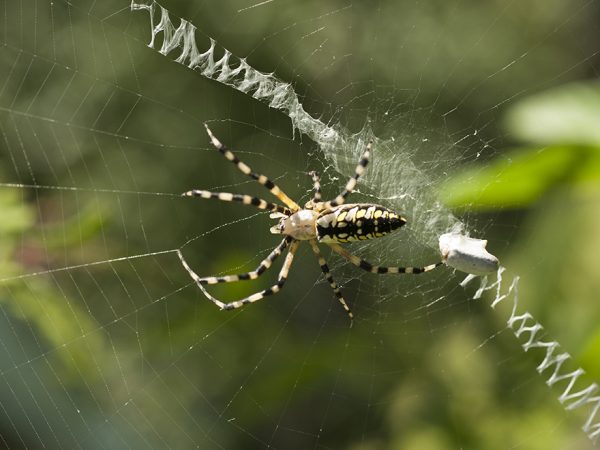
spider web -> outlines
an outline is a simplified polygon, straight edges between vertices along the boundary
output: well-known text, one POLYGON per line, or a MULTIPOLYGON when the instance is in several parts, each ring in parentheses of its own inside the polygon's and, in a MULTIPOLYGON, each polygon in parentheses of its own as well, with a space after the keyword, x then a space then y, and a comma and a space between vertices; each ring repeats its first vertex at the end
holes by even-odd
MULTIPOLYGON (((162 2, 96 1, 20 2, 2 3, 0 110, 2 233, 2 291, 0 436, 6 448, 407 448, 590 448, 599 435, 596 386, 551 336, 567 336, 574 327, 562 319, 545 333, 518 296, 519 278, 503 269, 486 279, 472 280, 445 267, 425 276, 394 278, 363 273, 332 255, 327 260, 357 318, 352 328, 306 246, 299 251, 284 292, 244 309, 222 314, 201 295, 177 260, 179 248, 200 275, 235 273, 254 268, 276 244, 268 215, 237 205, 180 198, 179 193, 194 188, 254 194, 269 199, 267 192, 239 175, 209 144, 202 127, 204 121, 254 169, 275 179, 300 204, 311 197, 309 170, 320 170, 325 197, 333 197, 344 186, 369 138, 375 139, 373 159, 352 200, 385 204, 409 217, 407 226, 392 237, 351 245, 354 253, 381 264, 422 265, 439 260, 438 236, 452 230, 488 238, 494 253, 506 254, 517 244, 523 217, 517 214, 455 215, 437 199, 442 183, 468 163, 490 164, 510 141, 499 127, 502 107, 514 99, 583 76, 600 48, 589 19, 598 8, 594 2, 540 4, 527 9, 505 0, 492 5, 452 1, 436 9, 421 2, 282 2, 162 2), (494 52, 481 51, 504 39, 511 41, 494 52), (588 26, 578 40, 572 31, 588 26), (513 34, 516 23, 529 31, 513 34)), ((239 298, 268 285, 275 275, 260 281, 211 288, 219 298, 239 298)))

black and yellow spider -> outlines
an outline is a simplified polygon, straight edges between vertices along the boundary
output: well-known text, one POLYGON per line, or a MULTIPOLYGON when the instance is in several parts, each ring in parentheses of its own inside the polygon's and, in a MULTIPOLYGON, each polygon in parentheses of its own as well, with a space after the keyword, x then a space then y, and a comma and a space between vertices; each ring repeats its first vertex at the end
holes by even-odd
POLYGON ((205 295, 221 309, 234 309, 276 293, 282 289, 287 278, 289 270, 301 241, 308 241, 317 257, 321 269, 339 301, 352 320, 353 316, 319 249, 318 243, 324 243, 330 246, 332 250, 363 270, 377 274, 396 273, 418 274, 432 270, 444 263, 440 262, 423 267, 386 267, 374 265, 350 253, 338 244, 381 237, 392 232, 406 223, 405 219, 389 209, 379 205, 366 203, 354 204, 344 204, 347 196, 353 192, 359 177, 363 174, 368 163, 373 142, 369 142, 352 176, 341 193, 332 201, 322 201, 319 175, 315 172, 311 172, 314 185, 314 197, 302 208, 267 177, 253 172, 250 167, 240 160, 212 134, 211 130, 205 125, 212 144, 228 160, 235 164, 238 169, 265 187, 286 206, 275 204, 253 196, 200 190, 191 190, 181 195, 188 197, 215 198, 222 201, 241 203, 272 212, 271 218, 279 219, 279 223, 270 229, 271 233, 285 235, 284 239, 259 265, 254 271, 233 275, 214 277, 199 277, 189 266, 180 251, 177 252, 182 264, 205 295), (204 285, 256 279, 265 272, 289 245, 289 250, 283 265, 279 273, 277 283, 270 287, 240 300, 225 303, 213 297, 205 290, 204 285))

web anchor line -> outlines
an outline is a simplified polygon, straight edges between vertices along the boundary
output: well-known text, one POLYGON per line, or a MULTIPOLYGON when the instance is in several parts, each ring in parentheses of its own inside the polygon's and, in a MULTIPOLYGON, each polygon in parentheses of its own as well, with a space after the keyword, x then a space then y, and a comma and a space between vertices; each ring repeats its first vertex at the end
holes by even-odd
MULTIPOLYGON (((530 312, 519 312, 519 301, 518 290, 519 276, 507 280, 504 276, 506 268, 500 267, 497 272, 497 280, 489 285, 487 277, 482 277, 480 286, 474 295, 472 299, 480 299, 485 292, 491 292, 493 297, 491 307, 494 309, 502 303, 512 304, 510 315, 506 322, 507 326, 521 343, 524 352, 534 349, 544 350, 543 358, 536 368, 537 372, 544 377, 547 386, 562 389, 558 399, 566 411, 587 409, 587 419, 581 428, 595 445, 600 442, 600 388, 596 382, 588 383, 580 379, 586 372, 580 367, 567 367, 574 364, 569 353, 560 350, 560 345, 557 341, 546 340, 540 336, 543 327, 530 312)), ((476 277, 470 275, 460 284, 464 287, 476 277)))

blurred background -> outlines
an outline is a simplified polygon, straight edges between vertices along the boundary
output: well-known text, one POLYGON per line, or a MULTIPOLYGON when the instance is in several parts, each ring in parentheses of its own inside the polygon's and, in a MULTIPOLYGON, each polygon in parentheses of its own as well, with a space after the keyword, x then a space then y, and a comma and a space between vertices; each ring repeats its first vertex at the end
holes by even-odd
MULTIPOLYGON (((0 4, 0 442, 4 448, 399 449, 592 449, 581 428, 587 417, 579 412, 567 413, 536 370, 541 354, 525 353, 505 324, 507 317, 490 308, 490 297, 472 301, 473 289, 458 286, 464 276, 446 268, 415 278, 390 279, 360 272, 332 255, 329 264, 357 318, 351 329, 307 246, 298 252, 286 289, 274 297, 230 313, 219 312, 192 283, 173 250, 180 248, 200 276, 251 271, 277 243, 268 215, 240 205, 181 198, 179 193, 195 188, 268 196, 268 192, 243 177, 210 146, 201 124, 205 122, 253 168, 272 177, 293 198, 303 202, 310 198, 309 170, 321 170, 326 195, 335 195, 351 173, 337 173, 313 141, 294 132, 287 117, 248 96, 193 72, 147 46, 151 37, 148 13, 130 11, 129 1, 3 0, 0 4)), ((600 379, 600 262, 600 82, 600 1, 425 1, 162 1, 174 18, 182 16, 197 26, 198 49, 207 49, 209 36, 254 67, 292 84, 310 115, 355 133, 369 123, 376 135, 399 143, 398 152, 407 152, 438 197, 474 236, 488 239, 488 247, 519 281, 520 305, 545 325, 545 337, 558 340, 592 381, 600 379)), ((418 265, 436 261, 436 248, 418 241, 419 231, 400 233, 364 247, 362 255, 389 265, 418 265)), ((275 277, 274 272, 253 283, 236 283, 210 289, 217 297, 234 300, 266 287, 275 277)), ((416 183, 389 172, 378 190, 361 192, 355 200, 388 204, 386 187, 399 182, 414 190, 416 183)))

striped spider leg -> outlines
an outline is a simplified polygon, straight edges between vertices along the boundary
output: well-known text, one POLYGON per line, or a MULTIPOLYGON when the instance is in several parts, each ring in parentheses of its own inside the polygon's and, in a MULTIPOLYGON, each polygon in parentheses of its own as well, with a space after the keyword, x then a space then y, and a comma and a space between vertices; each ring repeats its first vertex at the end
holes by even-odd
POLYGON ((346 302, 340 289, 330 272, 328 265, 325 259, 322 255, 316 240, 310 240, 309 242, 311 246, 313 251, 317 258, 321 269, 325 277, 333 291, 336 297, 348 315, 351 321, 353 320, 354 316, 346 302))
POLYGON ((402 267, 392 266, 390 267, 374 265, 359 257, 349 252, 337 244, 331 243, 329 245, 332 249, 334 251, 346 259, 354 265, 368 272, 379 274, 388 274, 386 273, 395 274, 418 274, 430 271, 443 264, 442 262, 437 262, 437 263, 422 267, 402 267))
POLYGON ((228 202, 238 202, 271 212, 270 218, 278 219, 278 223, 270 229, 271 233, 283 235, 284 239, 259 265, 255 270, 235 275, 200 277, 190 268, 179 249, 177 253, 184 268, 204 294, 209 299, 221 309, 235 309, 279 292, 285 284, 297 250, 302 241, 308 241, 323 273, 339 302, 352 320, 353 315, 345 300, 341 291, 330 272, 328 265, 319 248, 319 243, 327 244, 334 251, 361 269, 378 274, 393 273, 417 274, 430 271, 442 264, 441 262, 422 267, 387 267, 374 265, 347 251, 339 244, 382 237, 405 225, 406 220, 393 211, 383 206, 367 203, 345 204, 346 199, 354 190, 359 179, 364 173, 369 162, 373 142, 368 142, 353 175, 348 181, 340 194, 330 201, 322 201, 320 178, 318 172, 309 172, 312 178, 314 191, 313 198, 302 208, 288 196, 266 176, 254 172, 212 134, 211 130, 206 126, 206 130, 213 145, 225 158, 233 163, 243 173, 267 188, 271 194, 281 201, 285 206, 247 195, 199 190, 191 190, 181 195, 188 197, 213 198, 228 202), (242 299, 226 303, 213 297, 206 289, 206 285, 256 279, 268 270, 274 262, 289 246, 288 252, 278 276, 276 284, 242 299))
POLYGON ((289 270, 292 264, 294 256, 298 248, 299 242, 295 240, 291 245, 283 265, 279 273, 277 283, 268 288, 247 297, 243 299, 227 303, 221 301, 212 296, 205 288, 204 285, 208 284, 227 283, 236 281, 256 279, 272 266, 273 262, 292 241, 288 236, 259 264, 259 266, 253 271, 240 274, 217 277, 200 277, 190 268, 182 254, 178 249, 177 253, 182 264, 192 278, 207 298, 217 305, 221 309, 225 310, 236 309, 278 292, 282 289, 288 277, 289 270))
POLYGON ((316 171, 312 171, 308 174, 312 177, 313 183, 313 188, 314 192, 313 199, 313 203, 315 203, 320 202, 322 197, 320 181, 320 176, 318 172, 316 171))
POLYGON ((345 201, 347 196, 351 194, 354 190, 359 178, 363 175, 369 162, 373 142, 369 141, 364 152, 361 157, 357 166, 356 166, 354 175, 349 179, 344 189, 334 200, 326 202, 323 209, 328 209, 337 206, 342 205, 345 201))
POLYGON ((316 171, 311 171, 307 173, 312 178, 313 184, 313 198, 306 203, 304 209, 314 209, 318 205, 323 205, 322 201, 322 197, 320 181, 320 174, 316 171))
POLYGON ((236 155, 220 142, 213 134, 206 123, 205 126, 206 130, 213 145, 224 157, 235 165, 244 174, 255 180, 266 188, 276 197, 284 203, 288 207, 293 210, 297 210, 301 207, 290 198, 276 185, 267 177, 264 175, 253 172, 250 167, 238 159, 236 155))
MULTIPOLYGON (((183 197, 198 197, 206 199, 212 198, 227 202, 238 202, 255 207, 259 209, 271 211, 273 216, 278 218, 282 216, 287 217, 291 215, 293 210, 297 210, 301 207, 292 200, 276 185, 270 179, 264 175, 256 173, 215 137, 209 127, 205 124, 206 130, 213 145, 227 160, 232 162, 242 173, 255 180, 270 191, 276 197, 283 202, 286 206, 279 205, 253 196, 194 189, 183 193, 183 197)), ((183 266, 207 298, 214 302, 221 309, 234 309, 263 298, 279 291, 285 283, 289 269, 292 263, 298 244, 294 242, 291 246, 283 266, 280 272, 278 282, 270 288, 238 301, 226 303, 219 300, 209 294, 204 285, 256 279, 271 267, 276 258, 289 246, 293 239, 286 236, 283 240, 259 265, 254 271, 233 275, 217 277, 200 277, 190 268, 181 251, 177 249, 177 254, 183 266)))

